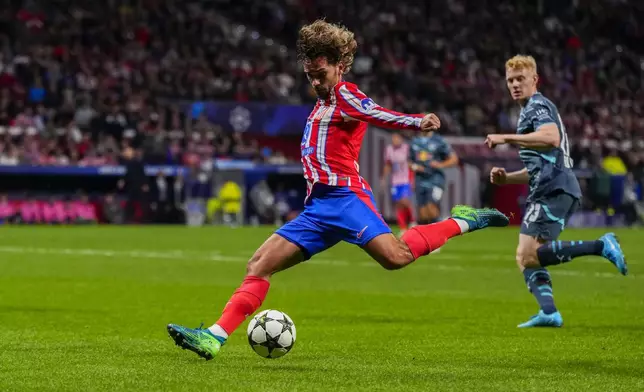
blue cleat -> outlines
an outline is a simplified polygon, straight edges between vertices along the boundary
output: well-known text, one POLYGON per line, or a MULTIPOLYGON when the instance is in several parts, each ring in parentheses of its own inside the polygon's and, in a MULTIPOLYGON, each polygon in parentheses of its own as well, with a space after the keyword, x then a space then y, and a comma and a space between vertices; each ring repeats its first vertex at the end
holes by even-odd
POLYGON ((628 271, 628 268, 625 257, 618 240, 614 233, 607 233, 599 239, 604 245, 602 252, 602 256, 611 262, 619 271, 623 275, 627 275, 628 271))
POLYGON ((554 313, 550 314, 546 314, 540 309, 539 313, 526 322, 518 325, 517 328, 547 327, 558 328, 563 326, 563 319, 561 315, 558 311, 554 313))
POLYGON ((496 209, 490 208, 477 209, 469 206, 458 205, 452 208, 451 213, 452 218, 458 219, 467 222, 470 232, 488 227, 506 227, 509 223, 509 218, 505 215, 496 209))

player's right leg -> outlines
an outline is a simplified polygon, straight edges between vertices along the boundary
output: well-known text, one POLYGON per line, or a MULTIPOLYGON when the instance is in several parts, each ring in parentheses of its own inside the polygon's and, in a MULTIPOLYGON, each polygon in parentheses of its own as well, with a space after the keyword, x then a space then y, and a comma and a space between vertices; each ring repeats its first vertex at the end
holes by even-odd
MULTIPOLYGON (((522 227, 516 254, 516 261, 519 268, 523 275, 529 291, 535 298, 539 306, 539 312, 533 316, 526 322, 519 325, 520 328, 533 327, 561 327, 563 324, 563 320, 554 303, 553 290, 551 277, 547 269, 540 265, 536 257, 537 251, 545 241, 540 239, 538 234, 529 233, 525 233, 526 230, 522 227)), ((535 227, 533 230, 540 230, 535 227)))
MULTIPOLYGON (((402 268, 419 258, 440 248, 451 238, 469 232, 489 227, 502 227, 508 225, 509 219, 496 209, 477 209, 467 206, 457 206, 452 209, 452 217, 437 223, 416 226, 408 231, 399 239, 388 233, 372 236, 367 236, 368 241, 357 244, 364 248, 370 256, 386 269, 393 270, 402 268)), ((378 227, 373 219, 371 227, 378 227)), ((366 210, 362 217, 368 216, 366 210)), ((369 232, 375 234, 374 230, 369 232)))
POLYGON ((170 323, 167 328, 170 335, 178 346, 192 351, 208 360, 216 356, 227 339, 242 323, 260 307, 265 298, 270 286, 269 279, 273 274, 291 267, 305 260, 338 242, 338 240, 325 236, 323 230, 310 219, 309 214, 306 209, 302 214, 282 227, 274 234, 256 251, 247 264, 246 275, 241 285, 233 294, 225 306, 221 316, 217 322, 207 329, 198 328, 194 329, 170 323))
POLYGON ((539 313, 518 327, 534 327, 538 326, 559 327, 564 323, 554 304, 551 278, 546 268, 557 264, 569 262, 578 257, 592 255, 603 257, 612 263, 622 274, 627 275, 627 267, 623 252, 614 234, 609 233, 594 241, 558 241, 557 239, 577 206, 577 200, 566 194, 556 194, 546 199, 528 205, 522 224, 519 244, 517 251, 516 260, 530 291, 535 297, 540 307, 539 313))

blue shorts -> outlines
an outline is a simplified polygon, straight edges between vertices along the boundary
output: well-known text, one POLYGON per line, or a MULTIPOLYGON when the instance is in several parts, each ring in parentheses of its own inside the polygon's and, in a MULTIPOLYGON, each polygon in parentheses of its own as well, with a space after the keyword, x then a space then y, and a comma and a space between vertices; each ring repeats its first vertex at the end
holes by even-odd
POLYGON ((416 200, 416 204, 421 207, 431 204, 440 205, 443 195, 444 191, 442 187, 434 185, 424 186, 416 185, 415 192, 416 200))
POLYGON ((565 193, 557 193, 526 205, 526 209, 521 226, 520 233, 542 240, 547 241, 556 240, 564 229, 568 221, 576 209, 579 205, 579 200, 565 193))
POLYGON ((392 186, 391 191, 391 197, 393 202, 397 202, 401 200, 409 198, 411 195, 411 188, 410 184, 400 184, 402 185, 398 185, 392 186))
POLYGON ((334 187, 322 184, 315 184, 305 206, 304 211, 295 219, 287 223, 276 231, 277 234, 300 247, 306 259, 331 247, 341 241, 352 243, 363 247, 374 238, 382 234, 391 233, 390 229, 376 208, 372 192, 366 190, 344 187, 334 187))

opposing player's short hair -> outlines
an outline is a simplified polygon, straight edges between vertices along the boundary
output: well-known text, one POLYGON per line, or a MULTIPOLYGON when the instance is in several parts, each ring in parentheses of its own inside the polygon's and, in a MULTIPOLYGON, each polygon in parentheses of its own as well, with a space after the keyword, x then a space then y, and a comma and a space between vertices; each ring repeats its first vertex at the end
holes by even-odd
POLYGON ((329 23, 321 19, 312 23, 304 26, 300 29, 296 47, 297 47, 297 59, 302 62, 311 61, 319 57, 325 57, 330 64, 335 65, 342 63, 345 67, 345 72, 349 71, 353 63, 355 54, 357 47, 357 43, 352 32, 342 25, 329 23))
POLYGON ((534 57, 527 55, 516 55, 505 62, 506 69, 516 70, 527 69, 533 70, 536 74, 537 70, 537 66, 534 57))

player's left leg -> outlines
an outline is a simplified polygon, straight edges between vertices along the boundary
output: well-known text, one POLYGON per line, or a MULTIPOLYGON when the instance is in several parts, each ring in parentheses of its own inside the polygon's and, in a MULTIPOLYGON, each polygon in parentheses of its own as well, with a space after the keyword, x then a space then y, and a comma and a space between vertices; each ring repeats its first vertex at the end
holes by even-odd
POLYGON ((219 319, 209 329, 191 328, 175 324, 169 324, 167 330, 177 345, 190 350, 207 359, 211 359, 218 354, 230 334, 239 328, 241 324, 261 306, 268 292, 270 285, 269 281, 271 276, 276 273, 292 267, 339 242, 336 238, 323 227, 324 219, 316 220, 316 211, 325 210, 325 200, 310 199, 302 213, 295 219, 280 228, 264 242, 249 260, 243 282, 232 295, 226 304, 219 319))
POLYGON ((551 277, 545 267, 571 261, 578 257, 592 255, 604 257, 614 265, 622 274, 627 275, 627 265, 621 248, 614 234, 608 233, 597 240, 589 241, 558 241, 557 239, 564 228, 566 223, 576 208, 578 201, 570 196, 562 193, 553 196, 546 200, 531 204, 527 207, 522 226, 516 260, 530 291, 535 297, 540 306, 540 312, 527 322, 519 325, 519 327, 550 326, 558 327, 564 323, 554 304, 551 277))

